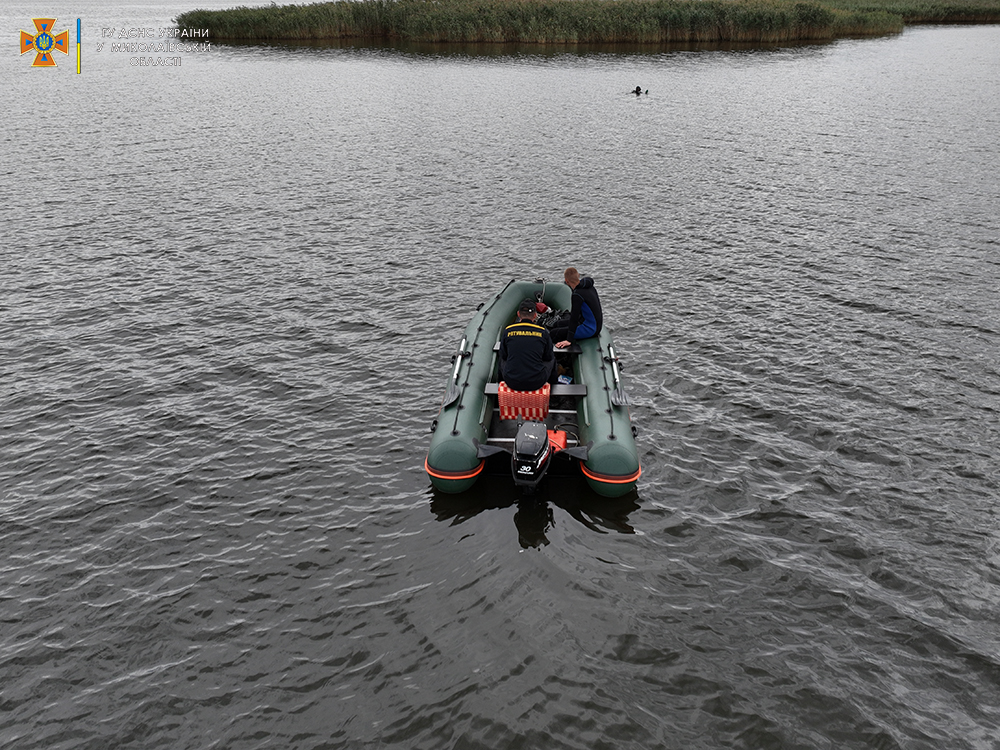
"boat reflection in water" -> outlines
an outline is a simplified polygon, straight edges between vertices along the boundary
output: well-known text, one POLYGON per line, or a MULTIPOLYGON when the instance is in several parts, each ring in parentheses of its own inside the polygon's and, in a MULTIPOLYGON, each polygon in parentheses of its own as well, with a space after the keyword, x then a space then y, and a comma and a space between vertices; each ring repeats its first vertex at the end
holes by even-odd
POLYGON ((438 521, 450 521, 452 525, 461 524, 484 512, 516 507, 513 518, 521 548, 538 548, 549 544, 548 534, 558 522, 554 508, 558 508, 595 533, 611 533, 634 534, 634 530, 629 521, 629 515, 640 508, 638 492, 633 491, 619 498, 603 497, 592 491, 582 477, 576 476, 548 477, 533 493, 518 493, 509 481, 491 477, 463 493, 455 494, 433 491, 430 509, 438 521))

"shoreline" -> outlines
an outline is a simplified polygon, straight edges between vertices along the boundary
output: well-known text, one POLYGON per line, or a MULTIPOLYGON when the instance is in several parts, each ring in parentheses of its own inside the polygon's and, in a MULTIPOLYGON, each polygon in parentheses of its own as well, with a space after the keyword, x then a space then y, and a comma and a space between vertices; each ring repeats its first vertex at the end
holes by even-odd
POLYGON ((239 7, 219 11, 192 10, 174 19, 179 28, 207 29, 210 39, 218 41, 262 42, 364 39, 405 42, 522 44, 543 45, 608 44, 646 45, 716 43, 765 44, 828 41, 839 38, 889 35, 916 24, 1000 23, 1000 0, 947 0, 943 2, 892 0, 655 0, 340 0, 306 5, 239 7))

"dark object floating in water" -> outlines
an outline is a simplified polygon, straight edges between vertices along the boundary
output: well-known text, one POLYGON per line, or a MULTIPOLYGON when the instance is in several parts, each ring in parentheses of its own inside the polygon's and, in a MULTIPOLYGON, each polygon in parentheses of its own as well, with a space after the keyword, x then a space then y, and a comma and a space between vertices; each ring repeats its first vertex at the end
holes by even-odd
POLYGON ((648 96, 648 89, 644 92, 640 86, 636 86, 636 88, 630 93, 634 93, 637 96, 642 95, 643 93, 647 94, 648 96))

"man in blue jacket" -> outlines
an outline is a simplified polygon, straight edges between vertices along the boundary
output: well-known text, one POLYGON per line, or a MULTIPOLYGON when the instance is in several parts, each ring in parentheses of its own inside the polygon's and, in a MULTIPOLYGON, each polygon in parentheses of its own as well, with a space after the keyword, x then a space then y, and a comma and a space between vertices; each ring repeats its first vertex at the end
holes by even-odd
POLYGON ((547 329, 535 323, 537 313, 535 301, 531 299, 525 299, 520 303, 516 322, 506 327, 502 335, 499 349, 501 376, 509 388, 519 391, 531 391, 540 388, 547 382, 554 383, 558 379, 552 340, 547 329))
POLYGON ((602 330, 603 322, 601 303, 592 278, 588 277, 581 277, 576 268, 570 267, 565 270, 564 281, 572 290, 572 307, 568 325, 553 328, 552 333, 557 348, 566 348, 578 340, 596 336, 602 330))

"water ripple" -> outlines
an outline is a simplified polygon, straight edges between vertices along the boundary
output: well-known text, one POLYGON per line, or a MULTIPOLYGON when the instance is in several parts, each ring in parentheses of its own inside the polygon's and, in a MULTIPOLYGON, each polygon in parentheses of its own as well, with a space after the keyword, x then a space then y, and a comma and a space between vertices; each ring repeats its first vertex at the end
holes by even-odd
MULTIPOLYGON (((996 29, 941 26, 883 39, 781 49, 584 54, 223 46, 142 87, 146 101, 129 110, 137 80, 112 55, 93 59, 90 75, 54 78, 50 95, 79 117, 3 121, 7 207, 2 333, 0 488, 1 737, 13 748, 344 747, 991 748, 1000 725, 1000 650, 996 630, 1000 551, 996 520, 1000 319, 996 297, 998 161, 986 135, 997 131, 996 29), (547 485, 534 503, 517 498, 505 477, 485 477, 463 496, 435 494, 421 467, 450 354, 473 309, 511 277, 557 279, 570 263, 596 276, 621 351, 644 470, 638 492, 613 502, 593 495, 579 477, 547 485), (640 81, 649 97, 625 95, 640 81)), ((104 5, 89 16, 118 27, 168 25, 169 8, 153 4, 146 20, 104 5)), ((2 59, 18 101, 38 96, 16 56, 2 59)))

